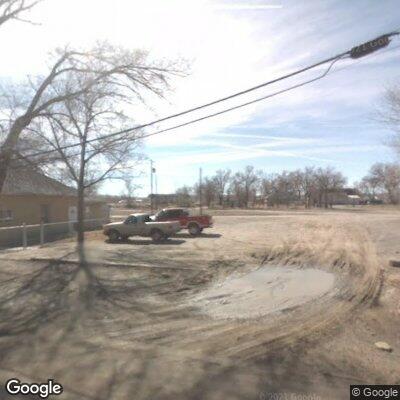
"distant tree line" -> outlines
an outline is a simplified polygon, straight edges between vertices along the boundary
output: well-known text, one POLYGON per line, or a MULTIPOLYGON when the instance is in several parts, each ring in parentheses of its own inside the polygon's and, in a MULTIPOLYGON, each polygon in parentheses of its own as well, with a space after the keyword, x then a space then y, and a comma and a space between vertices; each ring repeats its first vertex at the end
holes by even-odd
POLYGON ((377 202, 382 202, 395 205, 400 204, 400 165, 396 163, 376 163, 371 168, 369 172, 356 186, 367 201, 372 203, 377 202))
MULTIPOLYGON (((334 201, 334 195, 344 191, 347 179, 343 174, 332 167, 320 168, 312 166, 292 171, 283 171, 279 173, 266 173, 251 166, 247 166, 242 170, 235 173, 228 169, 219 169, 214 175, 205 177, 202 182, 201 189, 202 205, 209 207, 236 207, 243 208, 265 206, 269 207, 298 205, 306 208, 317 207, 329 208, 334 201)), ((360 182, 355 185, 353 192, 360 196, 360 203, 381 203, 400 204, 400 165, 379 163, 372 166, 369 172, 360 182)), ((191 206, 199 202, 200 194, 200 186, 197 182, 194 186, 184 186, 176 190, 177 201, 180 206, 191 206)))

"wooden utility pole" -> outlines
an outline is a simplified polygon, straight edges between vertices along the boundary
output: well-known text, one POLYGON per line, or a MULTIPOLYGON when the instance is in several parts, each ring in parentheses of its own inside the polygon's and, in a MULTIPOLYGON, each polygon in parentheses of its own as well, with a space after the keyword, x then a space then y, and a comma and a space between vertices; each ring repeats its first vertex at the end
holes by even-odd
POLYGON ((156 195, 155 202, 155 210, 157 213, 158 209, 158 186, 157 177, 157 173, 155 173, 155 197, 156 195))
POLYGON ((153 213, 153 160, 150 159, 150 182, 151 188, 150 199, 151 213, 153 213))
POLYGON ((202 168, 200 168, 199 173, 199 199, 200 215, 202 215, 202 168))

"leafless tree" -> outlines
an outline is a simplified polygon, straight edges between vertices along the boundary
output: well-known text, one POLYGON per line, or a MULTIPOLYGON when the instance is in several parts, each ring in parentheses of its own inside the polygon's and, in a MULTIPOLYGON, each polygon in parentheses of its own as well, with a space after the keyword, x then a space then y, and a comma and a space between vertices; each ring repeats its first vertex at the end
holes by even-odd
POLYGON ((104 139, 100 141, 90 142, 103 133, 124 125, 125 118, 118 112, 113 109, 112 93, 105 90, 91 91, 77 98, 69 99, 57 107, 57 112, 47 115, 47 121, 38 125, 36 134, 46 140, 49 146, 54 148, 62 160, 52 168, 64 170, 65 174, 77 189, 77 246, 80 265, 91 279, 90 270, 87 265, 84 248, 85 230, 85 197, 88 191, 106 179, 119 178, 128 166, 126 165, 134 156, 138 146, 137 140, 140 136, 140 132, 126 133, 115 138, 104 139), (76 141, 80 143, 78 148, 68 148, 67 146, 76 141))
POLYGON ((190 207, 193 203, 191 194, 192 190, 190 187, 186 185, 182 187, 177 189, 175 193, 176 193, 177 199, 177 205, 183 207, 190 207))
POLYGON ((274 192, 274 188, 275 174, 269 174, 263 173, 260 180, 259 185, 259 190, 264 200, 265 205, 266 204, 270 204, 271 196, 274 192))
POLYGON ((125 197, 127 204, 128 207, 132 207, 133 200, 136 190, 140 188, 141 186, 135 183, 136 175, 135 177, 131 174, 127 174, 122 176, 122 179, 124 183, 125 189, 123 196, 125 197))
MULTIPOLYGON (((155 74, 149 71, 142 77, 144 81, 137 81, 132 75, 133 87, 117 82, 117 77, 92 85, 93 75, 91 71, 86 75, 75 76, 75 70, 66 75, 64 80, 58 80, 54 88, 62 93, 72 92, 77 94, 73 96, 68 96, 51 107, 51 111, 43 112, 40 119, 29 125, 32 133, 42 138, 50 148, 57 152, 61 160, 57 166, 65 170, 66 174, 77 189, 77 246, 79 257, 79 263, 90 280, 94 279, 87 262, 84 249, 85 232, 85 194, 91 188, 107 179, 122 179, 131 168, 135 166, 134 162, 139 160, 138 153, 142 132, 138 130, 131 130, 125 129, 133 124, 119 108, 120 100, 126 99, 129 93, 139 96, 142 100, 146 90, 162 96, 160 81, 166 84, 168 71, 161 72, 161 66, 155 74), (117 131, 124 131, 119 134, 108 137, 104 134, 117 131), (80 146, 70 146, 78 142, 80 146)), ((140 68, 145 69, 143 63, 140 68)))
POLYGON ((30 150, 18 146, 22 133, 29 135, 32 125, 36 125, 53 114, 57 112, 57 107, 61 104, 68 102, 88 93, 92 90, 100 90, 105 87, 113 92, 115 98, 126 103, 139 100, 146 101, 149 95, 163 96, 164 90, 168 87, 167 76, 173 74, 181 74, 176 65, 170 62, 159 62, 151 61, 147 53, 140 50, 127 50, 115 47, 107 43, 99 43, 90 50, 85 52, 66 48, 56 50, 52 57, 52 65, 47 75, 28 79, 25 83, 3 85, 0 89, 0 132, 4 138, 0 150, 0 193, 2 188, 10 165, 16 152, 23 154, 30 150))
POLYGON ((316 179, 315 168, 313 167, 306 167, 301 171, 300 172, 300 185, 302 194, 304 198, 304 204, 306 208, 310 208, 311 206, 312 195, 315 190, 316 184, 316 179))
POLYGON ((235 195, 240 207, 248 207, 252 195, 255 196, 257 186, 260 176, 260 172, 255 170, 253 166, 246 166, 244 170, 235 174, 232 181, 233 191, 235 195))
POLYGON ((400 84, 398 84, 391 88, 386 89, 384 96, 383 101, 382 107, 378 111, 379 115, 379 119, 387 125, 395 132, 389 141, 389 145, 394 149, 400 158, 400 84))
POLYGON ((372 192, 374 196, 379 192, 384 197, 386 201, 392 204, 400 204, 400 166, 395 163, 377 163, 372 166, 368 175, 363 178, 364 185, 369 185, 368 189, 372 192))
POLYGON ((206 176, 202 184, 202 195, 204 200, 207 207, 210 207, 213 202, 216 198, 217 194, 216 184, 214 180, 214 179, 207 177, 206 176))
POLYGON ((288 206, 292 203, 296 201, 301 197, 299 184, 297 171, 293 172, 284 171, 278 174, 274 174, 264 175, 261 181, 261 192, 267 199, 268 205, 284 205, 288 206))
POLYGON ((360 182, 356 183, 355 186, 359 192, 363 194, 363 196, 371 202, 374 202, 381 199, 378 199, 378 195, 380 195, 380 191, 379 186, 380 186, 379 179, 375 176, 368 175, 364 177, 363 177, 360 182))
POLYGON ((220 206, 223 206, 224 201, 224 197, 227 186, 231 178, 231 170, 229 169, 224 170, 220 169, 218 170, 217 170, 213 178, 213 179, 218 200, 220 206))
POLYGON ((0 0, 0 26, 8 21, 13 20, 17 20, 25 22, 31 22, 31 21, 23 18, 22 15, 33 8, 40 0, 33 1, 21 0, 0 0))
POLYGON ((318 168, 315 172, 315 188, 317 192, 318 200, 318 204, 321 208, 322 204, 327 209, 329 205, 329 193, 342 189, 346 182, 346 178, 340 172, 336 171, 331 166, 326 168, 318 168))

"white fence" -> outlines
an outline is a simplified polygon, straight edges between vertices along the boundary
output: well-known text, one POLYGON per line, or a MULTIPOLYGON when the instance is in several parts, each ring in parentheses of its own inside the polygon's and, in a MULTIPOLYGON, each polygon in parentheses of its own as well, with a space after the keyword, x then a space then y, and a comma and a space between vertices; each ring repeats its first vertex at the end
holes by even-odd
MULTIPOLYGON (((21 247, 25 248, 31 245, 43 244, 49 242, 74 234, 76 221, 67 221, 65 222, 47 223, 31 225, 24 224, 19 226, 3 227, 0 228, 0 248, 15 247, 21 247)), ((109 221, 105 219, 87 219, 85 222, 85 231, 93 230, 101 228, 103 224, 109 221)))

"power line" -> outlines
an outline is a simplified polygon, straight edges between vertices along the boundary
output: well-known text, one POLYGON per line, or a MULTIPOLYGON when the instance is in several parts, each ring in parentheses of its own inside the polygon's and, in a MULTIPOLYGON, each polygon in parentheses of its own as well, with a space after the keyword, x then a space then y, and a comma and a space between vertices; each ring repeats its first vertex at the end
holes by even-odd
MULTIPOLYGON (((101 140, 110 138, 151 126, 158 123, 190 113, 231 99, 248 93, 261 88, 300 74, 329 62, 330 64, 326 71, 321 75, 317 77, 273 93, 242 104, 225 109, 215 113, 209 114, 205 116, 191 120, 187 122, 141 136, 131 140, 139 140, 166 132, 195 123, 250 105, 298 88, 314 82, 323 78, 329 73, 333 65, 338 61, 348 57, 352 50, 344 52, 293 72, 272 80, 250 88, 199 106, 141 125, 125 129, 109 134, 97 137, 86 141, 86 143, 90 143, 101 140)), ((26 155, 25 157, 34 157, 40 155, 49 154, 57 151, 75 147, 82 144, 77 142, 50 150, 42 151, 26 155)), ((389 37, 400 34, 400 32, 395 31, 382 36, 389 37)))
MULTIPOLYGON (((348 65, 344 66, 333 71, 330 71, 334 63, 339 60, 334 61, 322 75, 312 79, 271 94, 256 99, 246 103, 241 104, 237 106, 229 108, 213 114, 210 114, 204 117, 197 119, 189 121, 185 123, 161 130, 144 135, 139 138, 131 140, 136 140, 149 137, 190 124, 228 112, 232 111, 239 108, 244 107, 248 105, 253 104, 266 99, 289 91, 321 79, 330 73, 331 74, 337 73, 345 69, 362 63, 365 59, 363 58, 358 61, 348 65)), ((23 159, 27 162, 27 158, 35 156, 59 151, 57 148, 52 150, 39 152, 25 156, 18 154, 17 157, 23 159)), ((399 45, 386 49, 379 53, 376 53, 375 56, 391 51, 395 50, 400 48, 400 43, 399 45)), ((79 156, 80 152, 73 154, 67 157, 72 157, 79 156)), ((371 59, 375 55, 373 55, 367 59, 371 59)), ((63 147, 59 148, 62 149, 63 147)))

